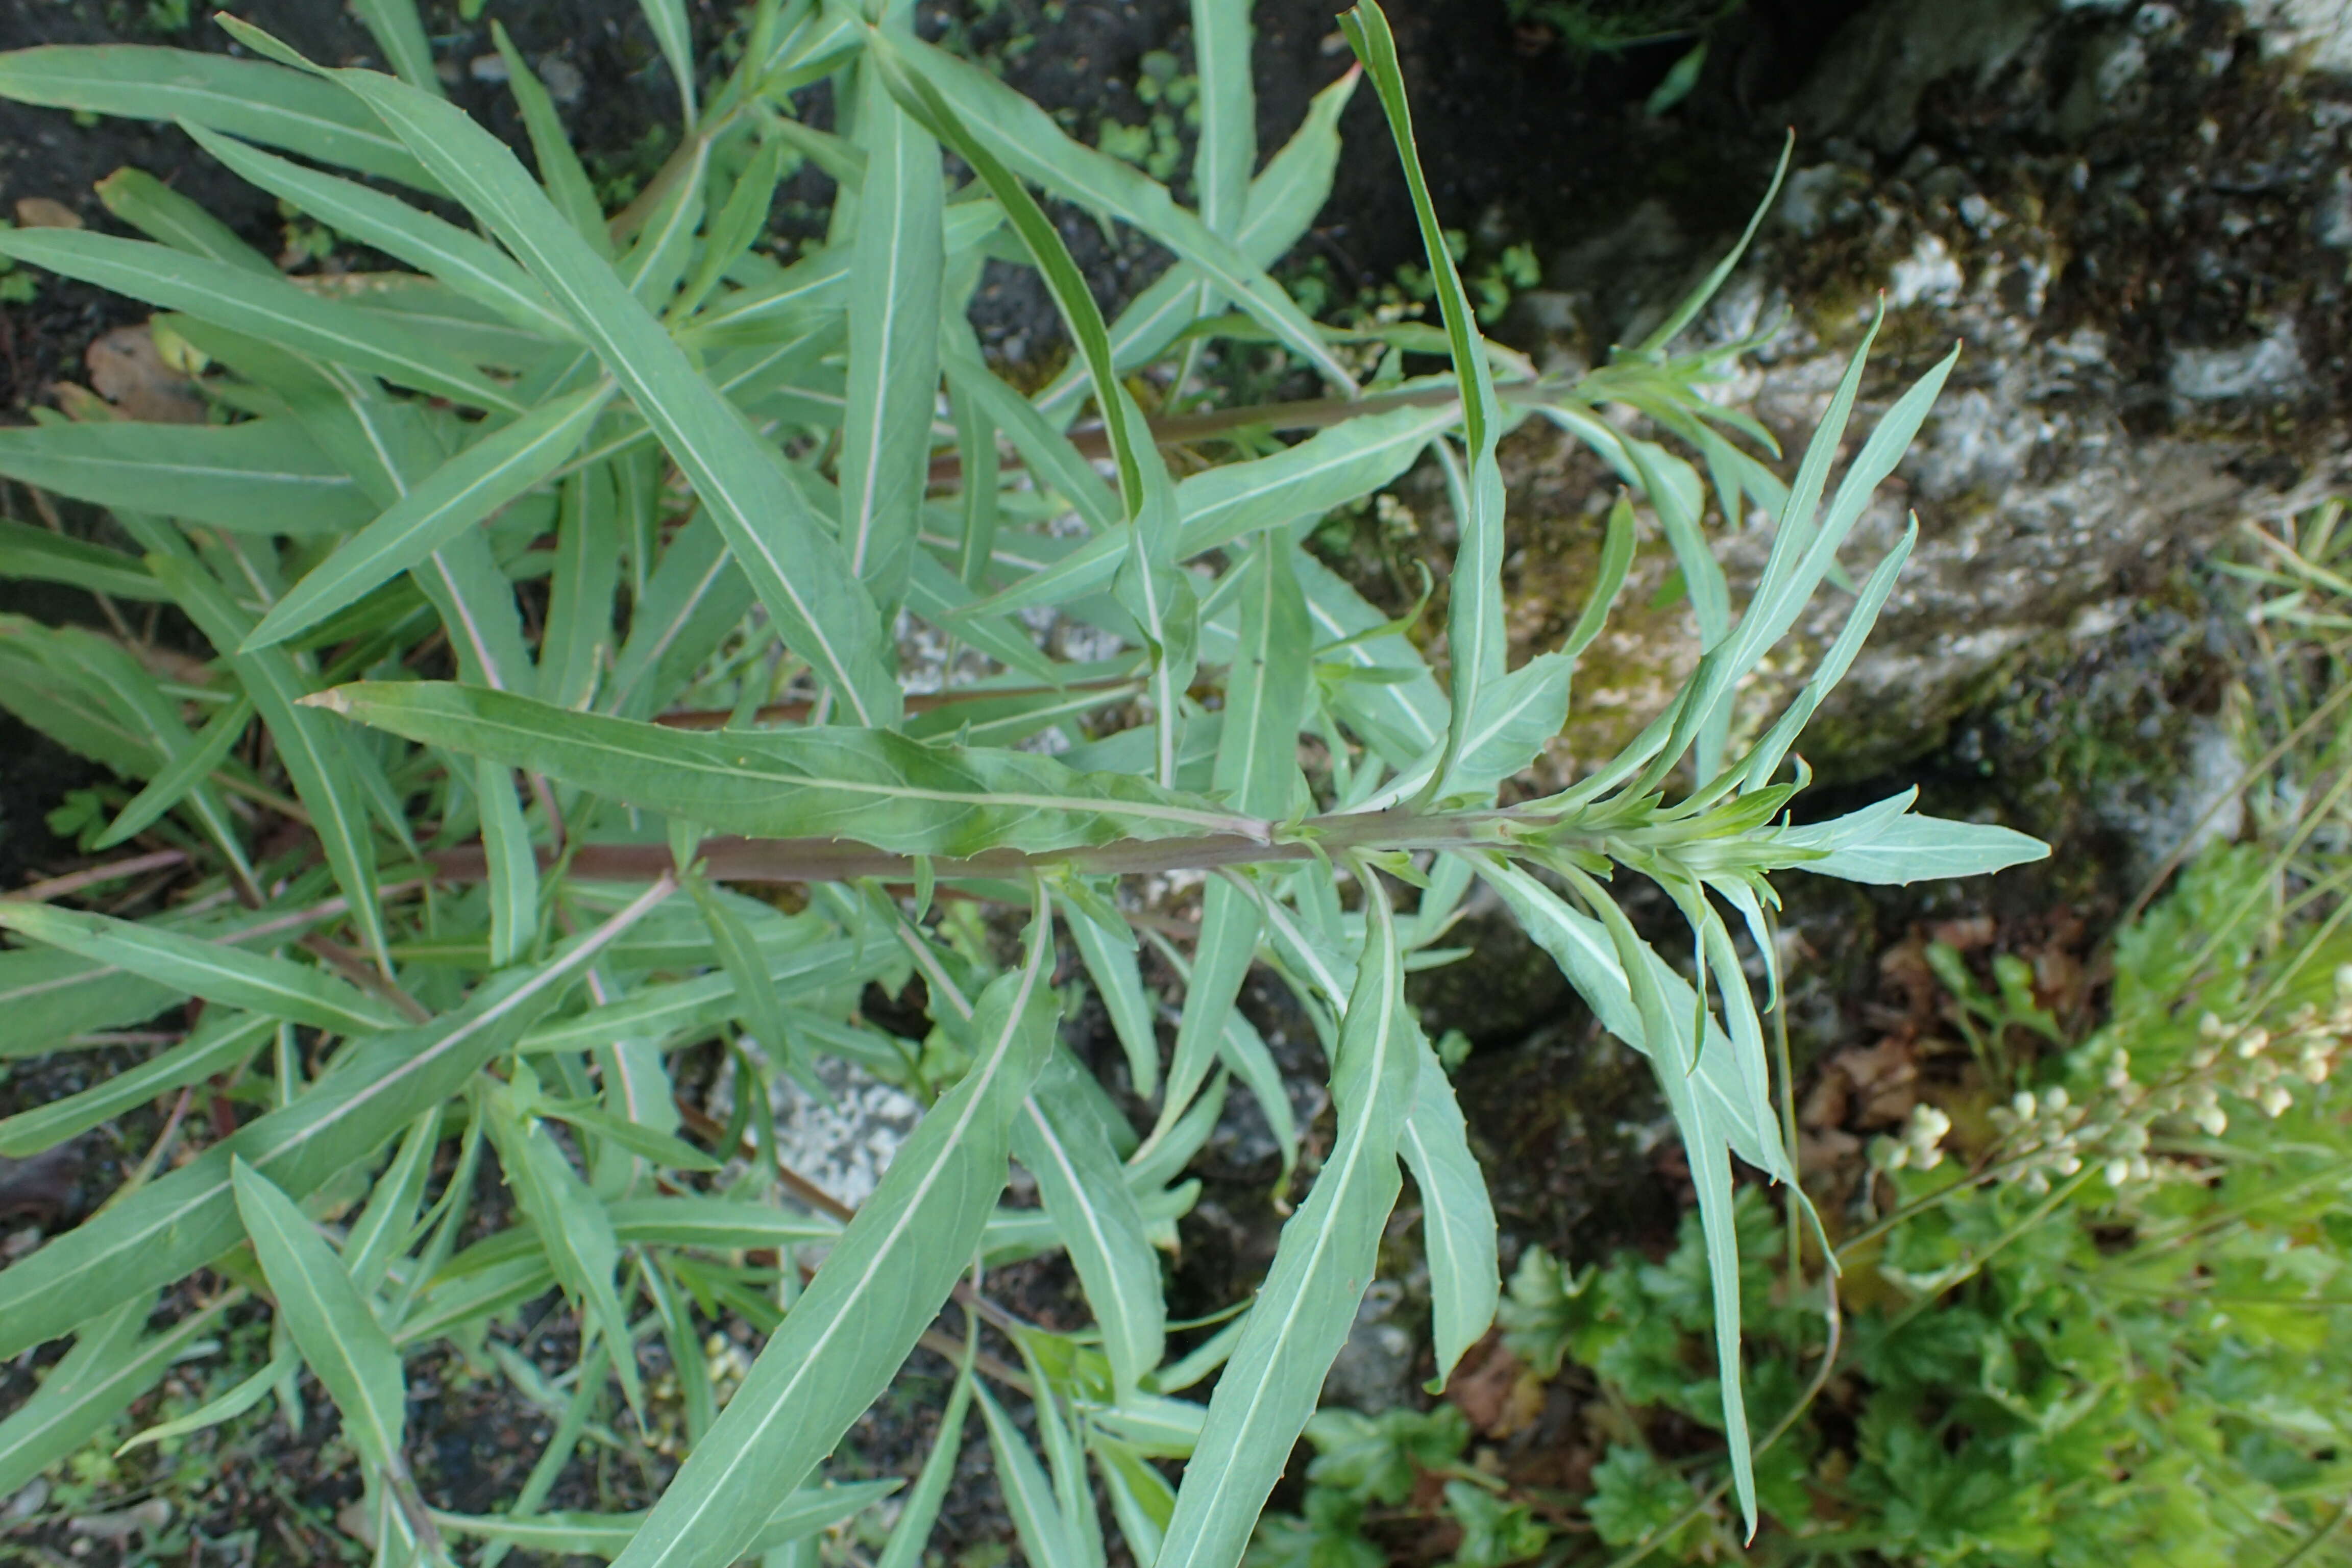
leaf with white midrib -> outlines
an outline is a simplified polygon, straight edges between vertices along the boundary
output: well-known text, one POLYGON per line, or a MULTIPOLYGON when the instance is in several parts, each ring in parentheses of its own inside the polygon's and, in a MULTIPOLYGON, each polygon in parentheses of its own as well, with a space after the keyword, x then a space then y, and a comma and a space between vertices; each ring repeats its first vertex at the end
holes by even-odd
POLYGON ((692 1453, 619 1563, 621 1568, 721 1568, 750 1544, 759 1522, 747 1510, 751 1500, 775 1488, 797 1486, 887 1384, 969 1260, 1005 1174, 1010 1121, 1052 1042, 1046 1010, 1052 928, 1040 896, 1023 968, 991 984, 977 1005, 972 1067, 918 1125, 699 1447, 692 1453))

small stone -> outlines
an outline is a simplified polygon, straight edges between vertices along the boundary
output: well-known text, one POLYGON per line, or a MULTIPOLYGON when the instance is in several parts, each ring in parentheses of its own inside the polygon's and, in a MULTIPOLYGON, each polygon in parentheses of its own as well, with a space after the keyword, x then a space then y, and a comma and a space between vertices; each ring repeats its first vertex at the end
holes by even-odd
POLYGON ((586 86, 584 76, 570 60, 560 55, 551 54, 541 57, 537 63, 537 70, 551 99, 559 104, 568 106, 576 102, 584 95, 586 86))

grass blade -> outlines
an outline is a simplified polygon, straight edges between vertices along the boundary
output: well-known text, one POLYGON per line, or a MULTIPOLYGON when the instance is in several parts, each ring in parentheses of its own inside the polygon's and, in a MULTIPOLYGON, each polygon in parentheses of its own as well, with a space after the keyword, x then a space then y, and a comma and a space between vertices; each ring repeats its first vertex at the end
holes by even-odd
POLYGON ((90 847, 96 850, 107 849, 128 840, 161 817, 198 787, 218 768, 249 725, 255 710, 249 700, 242 697, 213 715, 193 743, 178 752, 122 810, 90 847))
POLYGON ((62 583, 91 593, 140 601, 153 601, 169 597, 138 559, 123 552, 26 524, 0 518, 0 576, 62 583))

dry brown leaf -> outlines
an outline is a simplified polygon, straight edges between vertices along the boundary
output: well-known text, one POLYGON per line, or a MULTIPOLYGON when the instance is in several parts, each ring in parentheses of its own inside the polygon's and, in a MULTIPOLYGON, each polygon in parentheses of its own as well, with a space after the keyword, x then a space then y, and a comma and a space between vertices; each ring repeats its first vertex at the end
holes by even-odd
POLYGON ((84 358, 96 391, 133 419, 169 423, 203 423, 206 409, 189 381, 167 366, 147 325, 119 326, 92 341, 84 358))
POLYGON ((18 226, 28 228, 81 229, 85 226, 82 219, 73 209, 52 198, 36 196, 18 199, 14 207, 18 226))

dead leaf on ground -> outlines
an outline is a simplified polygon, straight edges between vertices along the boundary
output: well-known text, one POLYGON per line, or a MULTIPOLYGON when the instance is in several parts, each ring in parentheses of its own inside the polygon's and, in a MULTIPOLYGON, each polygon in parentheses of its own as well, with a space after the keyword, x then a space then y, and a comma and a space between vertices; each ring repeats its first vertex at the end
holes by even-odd
POLYGON ((72 208, 52 198, 36 196, 18 199, 14 207, 18 226, 28 228, 81 229, 85 226, 82 219, 72 208))
POLYGON ((1491 1333, 1483 1343, 1484 1356, 1472 1367, 1455 1373, 1446 1391, 1446 1397, 1459 1407, 1476 1431, 1492 1439, 1505 1439, 1532 1425, 1541 1414, 1546 1395, 1543 1382, 1504 1345, 1499 1335, 1491 1333))
POLYGON ((142 324, 116 328, 93 340, 84 357, 94 389, 133 419, 170 423, 203 423, 206 408, 190 382, 167 365, 148 326, 142 324))

